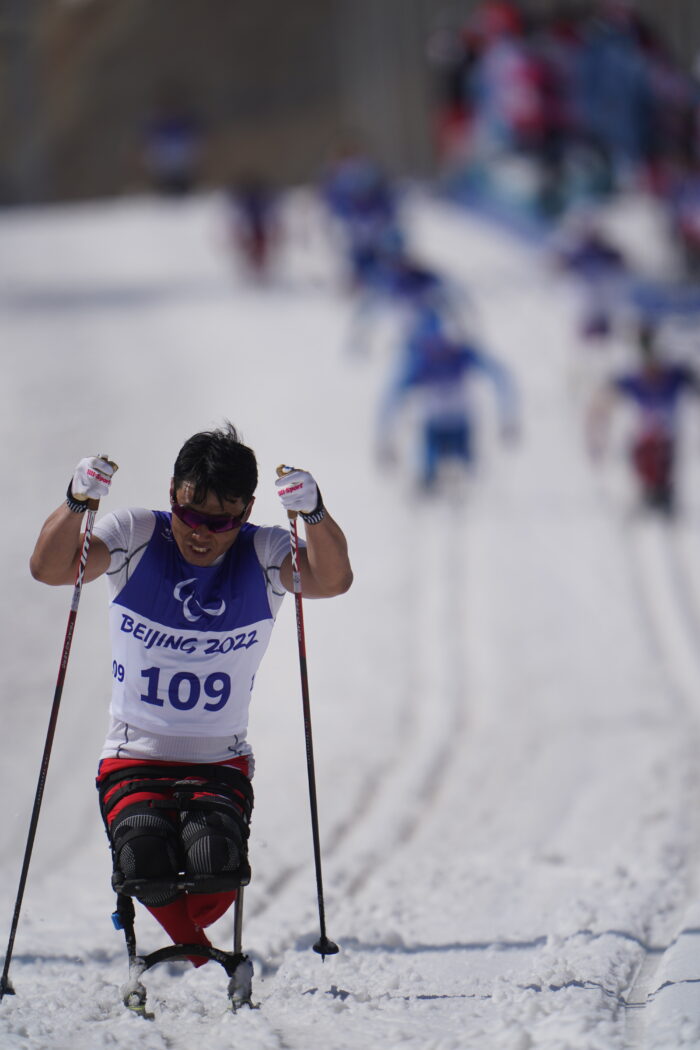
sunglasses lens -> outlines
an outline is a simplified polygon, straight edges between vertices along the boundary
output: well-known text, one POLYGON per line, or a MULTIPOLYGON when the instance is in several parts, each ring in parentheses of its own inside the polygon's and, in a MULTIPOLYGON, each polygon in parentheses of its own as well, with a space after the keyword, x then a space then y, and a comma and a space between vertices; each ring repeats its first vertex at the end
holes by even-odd
POLYGON ((209 519, 204 522, 210 530, 215 533, 230 531, 237 527, 241 522, 240 516, 236 517, 230 517, 224 520, 215 518, 209 519))
POLYGON ((184 508, 173 502, 172 509, 173 513, 186 525, 190 528, 195 529, 203 525, 207 527, 210 532, 217 533, 231 531, 242 524, 243 514, 235 517, 231 516, 209 516, 198 512, 190 508, 184 508))

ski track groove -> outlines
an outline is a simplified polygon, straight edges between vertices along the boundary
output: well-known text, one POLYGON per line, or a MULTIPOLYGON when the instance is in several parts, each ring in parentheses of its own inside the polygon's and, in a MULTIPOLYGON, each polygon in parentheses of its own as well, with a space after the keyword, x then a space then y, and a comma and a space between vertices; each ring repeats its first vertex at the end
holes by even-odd
MULTIPOLYGON (((631 542, 626 543, 621 529, 620 540, 628 560, 631 581, 639 600, 636 604, 642 628, 663 669, 671 702, 678 712, 683 714, 696 738, 700 730, 700 709, 689 682, 679 679, 676 665, 659 621, 662 611, 653 595, 652 568, 644 550, 640 529, 653 523, 641 521, 633 524, 631 542)), ((689 581, 692 575, 688 573, 686 556, 679 546, 678 523, 655 522, 654 537, 677 618, 682 628, 686 653, 698 671, 699 667, 696 654, 700 649, 700 606, 689 581)), ((697 846, 688 883, 689 888, 680 918, 675 920, 664 950, 645 945, 645 954, 623 1002, 627 1012, 625 1045, 632 1050, 646 1045, 645 1007, 652 1002, 660 990, 655 979, 660 970, 665 953, 676 943, 686 927, 685 912, 694 899, 693 889, 700 882, 700 857, 697 846)))
MULTIPOLYGON (((346 816, 324 836, 321 843, 324 866, 332 864, 335 875, 332 891, 325 891, 328 905, 338 896, 354 898, 362 891, 387 859, 409 846, 427 820, 459 754, 461 740, 467 727, 464 659, 460 646, 459 629, 464 620, 461 595, 465 582, 464 534, 466 519, 462 500, 442 497, 428 509, 440 525, 431 545, 438 561, 428 569, 424 562, 416 573, 404 573, 405 595, 401 607, 407 611, 400 625, 403 638, 402 689, 391 753, 362 781, 353 804, 346 816), (421 675, 440 672, 443 687, 436 691, 441 703, 426 716, 420 685, 421 675), (363 836, 382 807, 389 810, 372 845, 358 853, 351 841, 363 836), (430 614, 430 596, 439 593, 433 622, 439 633, 440 646, 432 646, 424 621, 430 614), (426 734, 426 717, 437 732, 426 734), (410 791, 402 787, 410 773, 410 791)), ((249 920, 262 918, 275 909, 300 875, 309 876, 308 862, 289 866, 258 889, 260 895, 248 912, 249 920)), ((285 950, 291 947, 288 938, 270 945, 263 960, 254 952, 268 974, 274 972, 285 950)), ((407 565, 416 557, 412 532, 405 533, 407 565)))
MULTIPOLYGON (((459 754, 460 744, 468 727, 467 684, 456 626, 464 622, 461 595, 466 582, 463 535, 466 517, 459 507, 447 501, 439 507, 442 535, 435 537, 434 548, 447 556, 438 573, 440 596, 438 609, 442 630, 442 646, 427 659, 429 668, 445 666, 444 688, 435 690, 440 702, 429 718, 441 727, 435 738, 427 736, 429 747, 425 750, 420 711, 422 701, 419 664, 428 657, 420 623, 413 609, 427 601, 428 571, 405 572, 405 615, 401 623, 405 649, 403 702, 397 716, 391 751, 361 781, 349 810, 321 839, 323 859, 349 872, 348 881, 329 895, 356 896, 369 882, 386 859, 410 844, 427 821, 459 754), (372 831, 372 821, 384 799, 394 806, 385 835, 361 855, 352 849, 352 839, 366 828, 372 831), (413 765, 416 755, 420 755, 410 793, 401 789, 407 766, 413 765), (414 590, 415 580, 422 581, 421 588, 414 590)), ((671 703, 698 729, 700 725, 699 705, 687 688, 678 682, 659 627, 652 597, 644 582, 645 568, 638 542, 627 543, 620 527, 620 544, 629 560, 630 578, 639 598, 636 608, 641 628, 664 669, 671 703)), ((678 534, 669 526, 660 538, 676 610, 694 647, 700 651, 700 606, 682 566, 685 556, 678 546, 678 534)), ((616 998, 641 1033, 644 1029, 644 1008, 658 992, 653 980, 660 966, 663 949, 639 941, 646 954, 627 993, 623 996, 586 981, 585 987, 595 987, 616 998)), ((257 900, 246 906, 247 920, 261 918, 280 905, 280 898, 295 889, 299 876, 309 877, 309 860, 280 869, 272 878, 256 880, 257 900)), ((274 963, 291 944, 280 941, 263 964, 274 973, 274 963)), ((413 543, 413 528, 402 533, 411 546, 405 555, 408 566, 417 558, 413 543)), ((278 1050, 290 1050, 281 1030, 272 1027, 268 1033, 276 1040, 278 1050)), ((672 945, 684 929, 682 921, 666 944, 672 945)), ((176 1042, 161 1031, 165 1046, 175 1046, 176 1042)))
MULTIPOLYGON (((417 734, 417 696, 411 686, 411 675, 406 673, 403 694, 407 701, 402 706, 392 739, 394 745, 381 764, 377 764, 368 776, 364 776, 348 813, 334 824, 329 831, 321 834, 321 849, 323 862, 331 861, 340 854, 347 838, 372 812, 379 794, 384 790, 387 783, 401 766, 410 740, 417 734)), ((260 896, 254 905, 247 908, 249 919, 261 917, 273 907, 281 894, 291 887, 299 875, 308 875, 309 867, 307 860, 296 864, 287 866, 268 881, 261 880, 258 888, 260 896)), ((401 624, 404 629, 404 652, 414 653, 415 639, 410 635, 408 618, 401 624)), ((401 577, 405 586, 402 607, 409 608, 411 599, 408 574, 401 577)))
MULTIPOLYGON (((392 855, 392 844, 402 849, 411 842, 427 819, 456 759, 466 724, 465 709, 465 678, 457 631, 463 620, 461 613, 461 589, 464 585, 463 545, 458 531, 463 528, 464 518, 459 505, 446 498, 441 508, 443 536, 433 546, 448 557, 438 569, 437 579, 441 580, 441 598, 438 611, 443 646, 431 655, 431 669, 442 663, 447 671, 444 686, 438 693, 441 699, 441 709, 431 716, 443 728, 423 763, 423 769, 414 791, 409 796, 409 807, 395 817, 396 829, 375 851, 365 857, 362 864, 350 881, 346 891, 350 897, 356 896, 381 865, 383 858, 392 855)), ((416 720, 413 712, 420 701, 414 684, 409 686, 412 721, 416 720)), ((418 575, 423 582, 430 577, 431 573, 424 571, 418 575)), ((420 631, 416 631, 416 618, 411 616, 411 623, 420 641, 420 631)), ((414 654, 421 649, 417 644, 406 650, 414 654)), ((420 595, 417 602, 414 595, 414 604, 422 605, 420 595)))
MULTIPOLYGON (((349 897, 358 896, 387 858, 411 842, 425 823, 455 760, 467 723, 464 700, 465 680, 455 626, 463 621, 459 592, 464 583, 464 565, 455 565, 455 554, 462 561, 464 544, 458 542, 457 524, 459 519, 452 505, 451 529, 440 546, 453 560, 442 568, 444 643, 435 664, 442 658, 448 666, 448 688, 439 691, 441 706, 434 716, 446 727, 423 760, 414 791, 403 795, 401 808, 394 813, 389 835, 359 858, 344 849, 349 838, 370 821, 378 806, 377 794, 394 795, 392 783, 401 779, 404 757, 412 742, 421 743, 418 709, 420 698, 416 684, 421 638, 415 616, 408 614, 403 623, 407 652, 405 701, 399 723, 402 737, 384 766, 377 767, 363 783, 348 815, 334 826, 326 839, 324 856, 343 864, 351 872, 342 892, 349 897)), ((657 619, 660 613, 649 587, 649 565, 645 565, 637 531, 630 544, 626 533, 640 529, 640 521, 622 522, 618 508, 610 507, 612 517, 618 519, 620 546, 629 563, 629 578, 639 599, 635 606, 640 628, 665 675, 670 704, 689 722, 697 735, 700 730, 700 709, 688 685, 679 680, 657 619)), ((685 921, 676 919, 663 946, 636 939, 645 953, 632 983, 624 993, 612 991, 594 982, 571 982, 571 987, 595 987, 616 1000, 626 1017, 625 1043, 632 1048, 642 1047, 645 1031, 645 1008, 661 990, 654 981, 665 954, 685 931, 685 921)), ((682 566, 687 557, 680 548, 676 526, 669 525, 659 530, 668 583, 693 662, 696 658, 691 650, 700 651, 700 600, 682 566)), ((278 876, 271 885, 282 888, 307 867, 302 863, 278 876)), ((406 594, 406 610, 421 603, 421 595, 406 594)), ((692 883, 700 877, 700 856, 694 858, 692 883)), ((269 900, 254 912, 259 915, 270 907, 269 900)), ((610 503, 610 493, 602 493, 604 501, 610 503)), ((684 906, 689 904, 693 896, 689 893, 684 906)), ((280 944, 273 956, 285 949, 280 944)), ((409 552, 409 565, 416 552, 409 552)))
MULTIPOLYGON (((463 546, 458 540, 458 524, 465 525, 452 504, 449 530, 441 547, 453 560, 442 568, 444 602, 441 609, 446 642, 438 658, 447 661, 449 681, 448 690, 440 690, 441 708, 435 715, 447 728, 424 758, 415 790, 408 797, 410 804, 394 814, 391 831, 382 842, 359 857, 343 850, 352 834, 369 822, 378 805, 377 793, 393 794, 392 781, 400 780, 404 758, 413 741, 420 744, 418 706, 420 700, 416 683, 421 638, 415 615, 404 618, 405 652, 412 658, 406 664, 405 700, 399 723, 401 737, 384 766, 377 767, 363 783, 349 813, 326 837, 324 857, 342 862, 351 873, 342 892, 351 898, 360 894, 387 856, 411 843, 428 817, 455 759, 467 723, 464 700, 465 684, 455 625, 463 622, 459 588, 464 585, 463 546)), ((610 493, 600 492, 619 526, 620 546, 629 565, 629 577, 639 601, 634 604, 642 632, 663 669, 671 705, 690 722, 697 734, 700 730, 700 709, 687 685, 679 681, 658 622, 659 612, 649 587, 649 566, 645 566, 637 531, 630 544, 628 534, 644 525, 643 519, 631 523, 620 518, 620 508, 611 506, 610 493)), ((665 954, 684 931, 685 923, 677 918, 663 946, 638 941, 645 953, 631 986, 622 994, 597 986, 617 1001, 627 1017, 625 1043, 635 1049, 643 1045, 646 1007, 659 991, 654 982, 665 954)), ((677 615, 685 627, 686 644, 700 652, 700 600, 682 567, 687 555, 680 549, 677 526, 667 525, 660 536, 666 572, 677 615)), ((270 885, 281 889, 308 867, 302 863, 281 873, 270 885)), ((423 596, 406 593, 406 610, 420 603, 423 596)), ((694 857, 693 883, 700 877, 700 857, 694 857)), ((260 915, 270 907, 269 897, 253 914, 260 915)), ((285 947, 279 944, 272 957, 276 957, 285 947)), ((416 552, 409 551, 407 565, 416 552)))

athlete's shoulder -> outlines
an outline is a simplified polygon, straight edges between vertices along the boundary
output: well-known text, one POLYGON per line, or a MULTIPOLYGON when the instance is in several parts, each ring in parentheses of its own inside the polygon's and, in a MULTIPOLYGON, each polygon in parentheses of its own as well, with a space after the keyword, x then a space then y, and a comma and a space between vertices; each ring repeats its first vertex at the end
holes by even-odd
MULTIPOLYGON (((261 564, 266 567, 279 565, 284 556, 290 551, 290 538, 288 530, 280 526, 274 526, 257 526, 253 539, 256 554, 261 564)), ((305 546, 304 541, 300 540, 300 546, 305 546)))
POLYGON ((101 518, 99 520, 98 524, 109 519, 115 520, 125 524, 135 523, 139 523, 143 521, 153 521, 157 512, 149 509, 138 507, 122 507, 110 511, 101 518))
POLYGON ((254 526, 253 540, 257 551, 258 549, 271 544, 278 544, 284 541, 289 544, 289 533, 288 529, 275 525, 271 526, 265 525, 254 526))
POLYGON ((289 533, 288 529, 277 525, 250 525, 248 522, 244 528, 250 528, 255 531, 256 537, 267 537, 272 535, 289 537, 289 533))
POLYGON ((118 545, 129 546, 131 539, 135 537, 139 542, 143 542, 152 534, 156 520, 156 512, 143 508, 119 508, 109 512, 95 524, 95 535, 106 543, 111 548, 118 545))

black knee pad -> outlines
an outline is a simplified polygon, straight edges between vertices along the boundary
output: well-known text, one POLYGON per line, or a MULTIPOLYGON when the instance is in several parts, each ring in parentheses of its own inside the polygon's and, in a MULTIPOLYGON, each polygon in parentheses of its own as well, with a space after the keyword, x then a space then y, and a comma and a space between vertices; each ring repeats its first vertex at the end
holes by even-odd
POLYGON ((137 895, 144 904, 155 906, 169 903, 179 895, 177 890, 162 887, 162 883, 171 879, 175 881, 180 869, 177 829, 171 819, 147 805, 130 806, 117 816, 110 830, 116 873, 129 880, 157 880, 161 885, 150 890, 147 886, 137 895))
POLYGON ((185 870, 189 876, 213 876, 237 871, 246 859, 247 851, 246 845, 247 833, 243 820, 232 814, 215 810, 194 808, 182 812, 181 837, 185 853, 185 870))

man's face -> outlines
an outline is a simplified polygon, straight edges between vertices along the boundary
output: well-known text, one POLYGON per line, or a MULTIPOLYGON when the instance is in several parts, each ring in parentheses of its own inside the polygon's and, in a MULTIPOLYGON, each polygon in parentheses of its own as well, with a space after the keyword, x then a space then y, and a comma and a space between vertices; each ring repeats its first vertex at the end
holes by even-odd
POLYGON ((207 493, 201 502, 192 502, 193 488, 190 482, 185 482, 175 491, 171 486, 171 500, 186 512, 190 511, 216 519, 218 522, 189 523, 180 519, 174 510, 172 516, 172 532, 176 543, 185 560, 193 565, 204 566, 211 565, 232 546, 238 536, 241 525, 248 519, 255 499, 251 499, 247 505, 242 498, 221 501, 215 494, 207 493), (220 522, 228 524, 230 519, 240 517, 240 521, 233 528, 219 532, 212 530, 212 526, 220 522))

